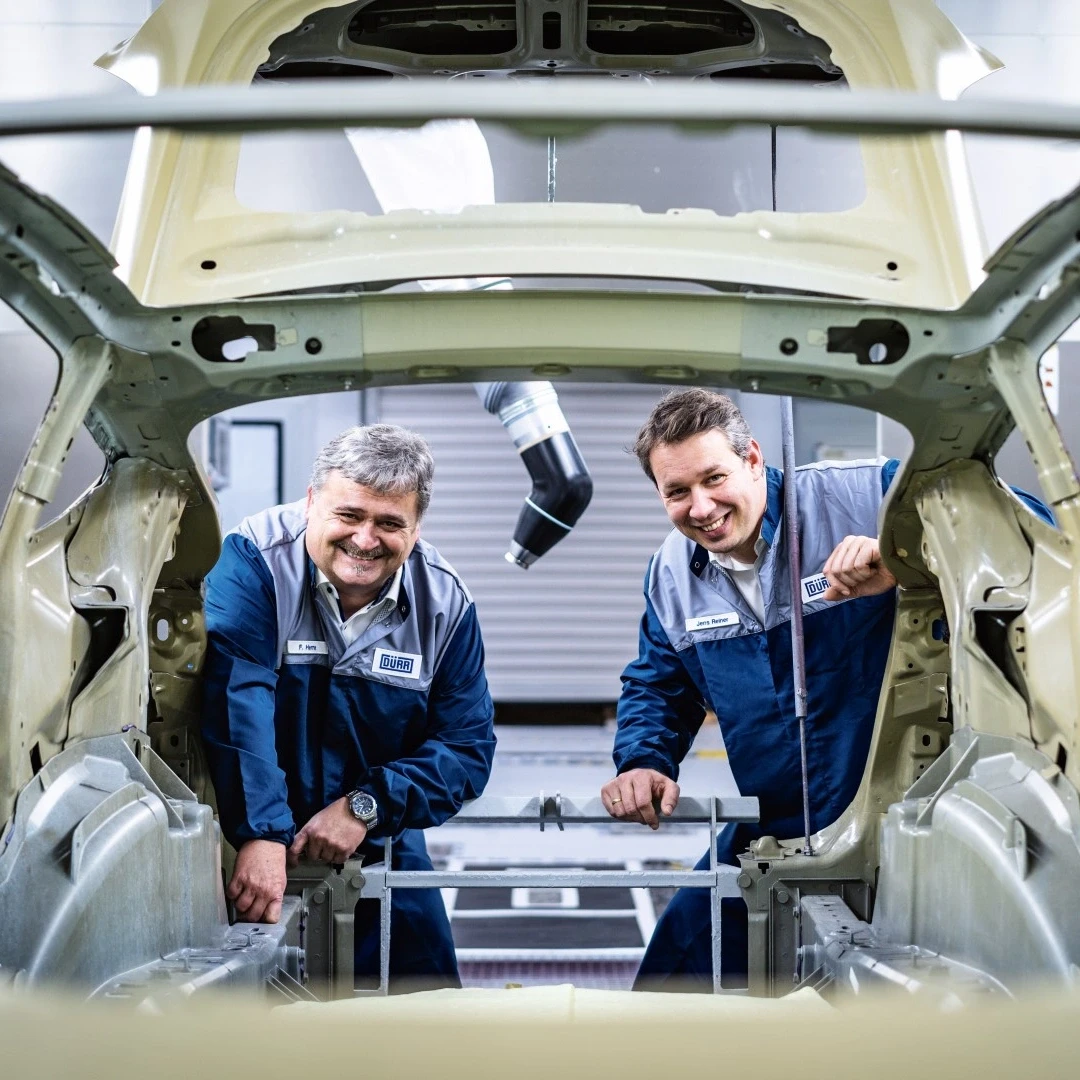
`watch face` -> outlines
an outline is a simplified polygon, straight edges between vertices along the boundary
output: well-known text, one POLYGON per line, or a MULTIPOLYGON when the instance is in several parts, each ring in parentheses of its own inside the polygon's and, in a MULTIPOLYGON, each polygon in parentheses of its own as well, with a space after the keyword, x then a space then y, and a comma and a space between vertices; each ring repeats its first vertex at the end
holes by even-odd
POLYGON ((368 821, 376 815, 376 803, 374 797, 365 792, 356 792, 350 796, 350 809, 354 816, 362 821, 368 821))

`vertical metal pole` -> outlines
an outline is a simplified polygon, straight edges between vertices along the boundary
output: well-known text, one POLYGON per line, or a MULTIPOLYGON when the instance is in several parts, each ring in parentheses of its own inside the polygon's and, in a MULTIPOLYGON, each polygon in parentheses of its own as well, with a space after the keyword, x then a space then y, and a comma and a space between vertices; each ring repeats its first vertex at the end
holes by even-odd
MULTIPOLYGON (((380 903, 380 961, 379 994, 388 995, 389 989, 390 938, 391 914, 391 887, 387 885, 380 903)), ((388 876, 392 868, 392 840, 388 836, 384 842, 384 870, 388 876)))
POLYGON ((716 798, 712 797, 710 801, 710 829, 709 866, 714 878, 710 891, 710 902, 713 984, 713 994, 722 992, 722 963, 721 902, 716 848, 717 838, 717 821, 716 798))
POLYGON ((547 143, 548 158, 547 165, 547 201, 554 204, 556 193, 556 173, 557 165, 556 140, 554 136, 549 136, 547 143))
POLYGON ((792 398, 784 397, 781 403, 784 483, 784 510, 791 591, 791 623, 793 668, 796 716, 799 726, 802 791, 805 841, 803 854, 812 855, 806 738, 807 700, 801 578, 801 557, 798 524, 798 500, 795 482, 795 464, 792 398))

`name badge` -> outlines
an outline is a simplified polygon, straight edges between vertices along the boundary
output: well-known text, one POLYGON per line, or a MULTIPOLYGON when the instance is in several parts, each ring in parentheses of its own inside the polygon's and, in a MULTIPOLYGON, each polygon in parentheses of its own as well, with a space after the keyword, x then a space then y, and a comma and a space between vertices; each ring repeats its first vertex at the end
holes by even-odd
POLYGON ((372 671, 404 678, 420 679, 422 655, 397 652, 377 648, 374 652, 372 671))
POLYGON ((821 598, 822 594, 830 587, 827 577, 822 573, 802 579, 802 598, 804 605, 821 598))
POLYGON ((727 612, 686 619, 685 624, 687 632, 727 627, 740 624, 741 620, 738 612, 727 612))
POLYGON ((287 653, 293 655, 328 655, 328 648, 326 642, 322 641, 288 640, 287 645, 287 653))

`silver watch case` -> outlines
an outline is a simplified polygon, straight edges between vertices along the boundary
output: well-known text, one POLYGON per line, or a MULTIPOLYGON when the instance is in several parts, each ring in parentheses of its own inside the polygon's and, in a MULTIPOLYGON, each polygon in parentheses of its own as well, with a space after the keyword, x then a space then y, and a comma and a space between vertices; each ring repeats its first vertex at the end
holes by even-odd
POLYGON ((366 791, 356 790, 351 792, 346 796, 348 807, 355 818, 370 828, 378 821, 378 809, 376 799, 366 791))

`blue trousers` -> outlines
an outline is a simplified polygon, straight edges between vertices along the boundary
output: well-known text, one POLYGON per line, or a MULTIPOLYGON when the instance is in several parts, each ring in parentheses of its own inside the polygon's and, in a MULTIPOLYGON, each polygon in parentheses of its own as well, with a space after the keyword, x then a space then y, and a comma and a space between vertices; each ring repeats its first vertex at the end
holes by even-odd
MULTIPOLYGON (((391 893, 390 991, 460 987, 456 956, 449 922, 439 889, 396 889, 391 893)), ((364 987, 377 985, 379 972, 380 917, 381 901, 363 898, 356 906, 354 959, 356 984, 364 987)), ((392 868, 396 870, 433 870, 421 831, 409 830, 392 847, 392 868)), ((363 847, 367 856, 365 863, 381 862, 381 843, 363 847)))
MULTIPOLYGON (((712 973, 710 890, 701 888, 684 888, 677 892, 658 921, 636 976, 634 990, 676 990, 707 993, 712 991, 712 973)), ((724 898, 721 902, 721 982, 725 988, 745 987, 747 983, 747 909, 741 898, 724 898)), ((717 858, 719 862, 736 865, 735 853, 745 851, 750 841, 762 834, 757 825, 727 825, 717 837, 717 858)), ((707 851, 694 867, 698 870, 709 868, 709 855, 707 851)))

